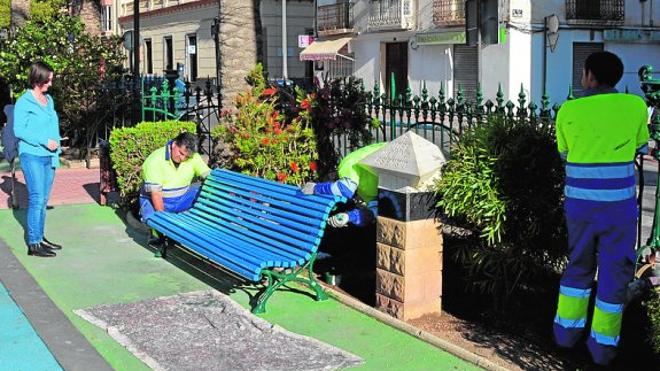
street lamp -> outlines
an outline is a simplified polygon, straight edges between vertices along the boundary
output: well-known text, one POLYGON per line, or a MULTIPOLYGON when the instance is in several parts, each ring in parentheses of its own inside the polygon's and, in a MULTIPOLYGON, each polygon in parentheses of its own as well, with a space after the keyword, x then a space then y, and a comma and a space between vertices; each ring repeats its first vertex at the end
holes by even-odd
POLYGON ((288 78, 288 69, 287 60, 288 56, 287 41, 287 15, 286 0, 282 0, 282 52, 283 74, 284 84, 286 87, 286 82, 288 78))
POLYGON ((133 5, 133 19, 134 23, 133 32, 133 77, 134 81, 133 90, 134 93, 133 102, 134 107, 133 112, 133 123, 139 122, 141 115, 140 68, 139 69, 140 33, 139 35, 140 27, 140 21, 139 6, 140 0, 134 0, 133 5))

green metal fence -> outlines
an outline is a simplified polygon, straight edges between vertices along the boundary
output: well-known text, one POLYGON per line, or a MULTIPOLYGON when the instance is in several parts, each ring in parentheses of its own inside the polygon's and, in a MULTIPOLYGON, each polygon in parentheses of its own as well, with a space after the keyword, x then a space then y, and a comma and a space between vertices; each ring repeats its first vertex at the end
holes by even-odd
MULTIPOLYGON (((394 74, 390 80, 390 96, 381 91, 377 81, 373 92, 366 92, 367 100, 365 108, 370 116, 379 124, 371 129, 375 141, 390 141, 408 131, 412 131, 439 146, 448 155, 452 146, 466 130, 488 121, 489 117, 499 115, 511 120, 522 120, 532 125, 552 125, 560 106, 558 103, 552 104, 550 96, 544 93, 539 104, 529 100, 522 85, 516 101, 506 100, 500 83, 494 100, 485 100, 480 86, 473 101, 468 100, 461 86, 459 86, 454 97, 448 96, 443 83, 435 96, 431 95, 423 82, 419 95, 413 95, 409 85, 403 93, 397 93, 394 74)), ((333 139, 336 148, 341 156, 355 149, 349 142, 346 135, 338 135, 333 139)), ((569 86, 567 100, 575 99, 569 86)))

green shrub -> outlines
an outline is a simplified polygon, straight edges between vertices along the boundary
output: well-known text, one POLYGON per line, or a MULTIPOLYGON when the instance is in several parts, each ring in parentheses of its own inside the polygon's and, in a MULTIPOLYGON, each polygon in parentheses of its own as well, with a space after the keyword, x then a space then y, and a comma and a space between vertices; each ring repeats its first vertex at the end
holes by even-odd
POLYGON ((117 128, 112 131, 109 139, 110 149, 110 157, 117 176, 117 182, 123 206, 134 207, 139 194, 139 189, 142 183, 141 174, 141 167, 146 158, 155 150, 163 146, 180 133, 185 131, 195 133, 196 125, 192 122, 182 122, 171 121, 167 122, 143 122, 134 127, 122 128, 117 128))
POLYGON ((11 15, 11 5, 10 0, 0 0, 0 29, 7 29, 10 27, 11 15))
POLYGON ((651 298, 643 302, 644 307, 646 311, 649 322, 648 340, 653 350, 656 354, 660 354, 660 296, 656 292, 651 298))
POLYGON ((240 94, 235 98, 236 111, 223 113, 223 122, 212 130, 211 135, 215 143, 212 163, 216 165, 251 175, 290 184, 301 185, 308 181, 316 179, 316 162, 318 158, 314 133, 309 124, 311 111, 314 104, 314 97, 299 89, 295 90, 294 113, 289 119, 275 108, 278 102, 278 91, 274 88, 266 88, 260 64, 250 74, 247 80, 251 86, 250 90, 240 94))
POLYGON ((53 18, 65 10, 67 6, 68 2, 65 0, 30 0, 30 19, 34 21, 42 23, 46 23, 53 18))
POLYGON ((438 206, 449 216, 461 221, 463 225, 481 237, 481 243, 464 246, 457 250, 455 259, 466 268, 471 288, 492 295, 496 303, 506 304, 514 291, 523 285, 528 288, 540 283, 538 279, 560 271, 565 261, 566 239, 563 212, 563 189, 564 175, 562 162, 557 152, 553 128, 547 125, 535 125, 522 121, 493 117, 486 123, 465 134, 452 152, 452 158, 443 169, 443 174, 436 186, 440 199, 438 206))

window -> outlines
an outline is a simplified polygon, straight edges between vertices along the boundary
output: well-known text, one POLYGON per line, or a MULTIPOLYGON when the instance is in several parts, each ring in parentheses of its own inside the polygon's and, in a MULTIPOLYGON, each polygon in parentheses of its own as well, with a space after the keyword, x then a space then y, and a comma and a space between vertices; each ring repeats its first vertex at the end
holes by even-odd
POLYGON ((173 44, 172 37, 168 36, 164 38, 164 66, 166 70, 172 70, 174 67, 174 57, 173 44))
POLYGON ((101 31, 111 31, 112 29, 112 6, 107 5, 103 6, 102 5, 101 14, 101 31))
POLYGON ((196 81, 198 76, 197 53, 197 39, 195 34, 191 35, 188 35, 187 53, 188 55, 188 70, 189 76, 188 76, 191 81, 196 81))
POLYGON ((469 100, 474 100, 478 89, 479 79, 478 65, 479 55, 479 51, 477 46, 469 46, 456 44, 454 47, 454 70, 453 74, 454 82, 453 93, 454 97, 458 93, 459 89, 463 89, 464 97, 469 100))
POLYGON ((145 39, 145 43, 146 63, 146 73, 149 74, 153 74, 153 59, 152 44, 152 40, 150 39, 145 39))

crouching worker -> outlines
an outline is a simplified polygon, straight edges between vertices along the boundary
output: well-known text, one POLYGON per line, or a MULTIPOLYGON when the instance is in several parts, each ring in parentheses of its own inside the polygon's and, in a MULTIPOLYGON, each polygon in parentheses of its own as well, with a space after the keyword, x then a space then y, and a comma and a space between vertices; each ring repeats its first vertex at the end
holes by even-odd
POLYGON ((338 180, 333 182, 317 183, 307 183, 303 188, 303 193, 319 195, 333 195, 346 197, 355 207, 345 212, 338 213, 330 217, 327 222, 331 227, 340 228, 352 224, 360 227, 369 225, 374 222, 377 215, 378 206, 377 202, 378 186, 378 175, 369 167, 360 163, 363 159, 385 146, 388 143, 375 143, 352 152, 343 158, 338 167, 338 180))
MULTIPOLYGON (((200 189, 199 185, 191 185, 195 177, 205 178, 210 173, 210 169, 197 152, 197 137, 184 131, 164 146, 156 150, 148 156, 142 167, 143 185, 140 194, 140 212, 143 223, 147 221, 154 213, 164 211, 177 213, 190 209, 200 189)), ((162 248, 164 241, 164 237, 156 232, 149 241, 149 245, 158 249, 162 248)))

